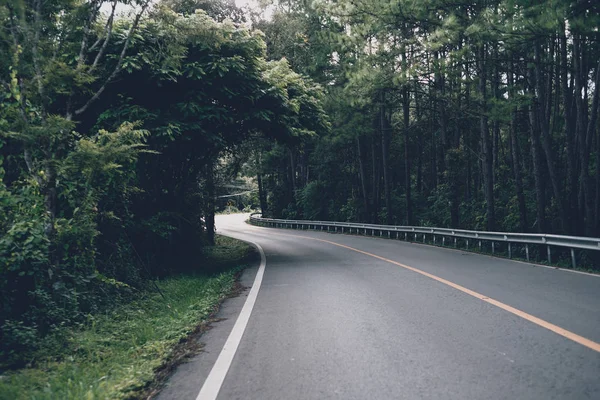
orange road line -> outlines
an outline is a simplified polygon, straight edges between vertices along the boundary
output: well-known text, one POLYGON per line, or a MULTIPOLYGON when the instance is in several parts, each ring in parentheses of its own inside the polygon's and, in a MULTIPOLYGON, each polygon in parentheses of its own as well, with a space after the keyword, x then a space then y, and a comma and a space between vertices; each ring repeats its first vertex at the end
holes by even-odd
POLYGON ((381 256, 364 251, 348 246, 327 240, 298 235, 283 234, 281 235, 290 236, 314 240, 330 244, 360 253, 401 267, 435 280, 469 295, 500 308, 544 328, 597 352, 600 352, 600 343, 595 342, 551 323, 520 310, 499 301, 491 298, 452 282, 432 274, 399 262, 388 259, 381 256))

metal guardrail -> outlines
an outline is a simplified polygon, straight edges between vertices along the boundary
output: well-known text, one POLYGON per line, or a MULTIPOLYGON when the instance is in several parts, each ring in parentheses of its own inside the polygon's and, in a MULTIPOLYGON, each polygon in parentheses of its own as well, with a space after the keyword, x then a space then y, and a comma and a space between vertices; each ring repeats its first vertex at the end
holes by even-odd
POLYGON ((385 225, 324 221, 290 220, 266 218, 262 218, 258 212, 250 215, 250 222, 255 225, 283 228, 320 230, 329 232, 352 233, 376 236, 381 236, 385 235, 389 238, 401 239, 399 234, 403 234, 405 240, 409 240, 409 235, 414 235, 412 239, 416 242, 420 236, 424 243, 427 235, 431 235, 434 245, 439 235, 442 245, 446 245, 446 238, 453 238, 455 247, 459 238, 465 240, 468 250, 470 241, 478 242, 480 250, 483 241, 490 241, 493 255, 495 251, 495 243, 498 242, 507 244, 509 258, 512 258, 512 244, 524 244, 527 262, 530 258, 529 245, 546 245, 548 263, 552 262, 551 246, 570 248, 572 267, 576 267, 575 249, 594 250, 600 251, 600 238, 569 236, 560 235, 477 231, 444 228, 385 225))

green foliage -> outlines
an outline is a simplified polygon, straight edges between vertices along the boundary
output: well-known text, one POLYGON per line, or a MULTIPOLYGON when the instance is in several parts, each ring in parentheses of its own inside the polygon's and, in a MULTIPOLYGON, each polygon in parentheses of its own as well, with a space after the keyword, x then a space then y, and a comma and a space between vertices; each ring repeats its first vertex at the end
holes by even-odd
POLYGON ((325 214, 326 210, 325 208, 326 204, 323 200, 322 196, 325 189, 324 185, 316 180, 307 184, 301 191, 298 196, 298 204, 302 212, 303 219, 314 220, 321 220, 325 219, 325 214))
POLYGON ((330 128, 323 107, 323 88, 292 70, 286 61, 266 62, 264 35, 238 23, 244 15, 231 1, 215 2, 176 0, 150 4, 144 0, 134 1, 143 14, 132 16, 108 15, 95 10, 103 1, 63 0, 50 2, 0 2, 0 147, 0 344, 1 364, 21 365, 39 352, 43 338, 60 338, 58 332, 129 299, 135 291, 144 290, 149 280, 177 273, 211 269, 210 263, 197 265, 206 256, 204 249, 212 241, 216 191, 215 182, 222 156, 239 150, 248 141, 263 136, 296 146, 330 128))
POLYGON ((324 107, 331 125, 328 132, 281 151, 273 147, 265 149, 262 176, 270 202, 268 215, 310 217, 325 209, 319 218, 405 224, 420 224, 473 229, 494 229, 597 236, 600 231, 600 151, 598 131, 600 68, 596 26, 600 16, 600 8, 590 2, 501 0, 489 2, 450 3, 436 0, 424 2, 408 0, 344 1, 329 2, 306 2, 278 3, 273 19, 257 24, 267 35, 267 56, 276 59, 285 57, 294 68, 324 85, 324 107), (304 204, 316 184, 321 185, 320 204, 304 204))
POLYGON ((6 321, 2 326, 3 351, 8 358, 23 357, 32 343, 31 336, 39 337, 70 321, 83 318, 83 313, 95 310, 104 300, 97 298, 111 294, 111 282, 97 280, 96 257, 96 239, 98 235, 98 204, 106 205, 100 215, 116 213, 107 204, 106 198, 127 192, 134 175, 131 170, 142 150, 145 133, 136 129, 134 124, 125 124, 115 132, 101 132, 92 139, 83 138, 69 130, 67 135, 62 129, 73 125, 53 116, 44 127, 31 128, 29 135, 16 136, 26 143, 32 135, 54 150, 55 155, 51 165, 42 166, 34 178, 13 183, 10 188, 3 186, 3 221, 0 239, 0 281, 3 307, 0 316, 0 321, 6 321), (62 208, 53 219, 49 218, 46 206, 46 200, 40 190, 49 184, 47 170, 57 175, 56 195, 61 201, 62 208), (28 335, 15 334, 20 330, 28 335), (26 342, 16 343, 23 338, 26 342))
MULTIPOLYGON (((68 353, 61 349, 38 362, 38 366, 10 374, 0 381, 0 399, 23 399, 27 398, 50 399, 75 399, 98 398, 123 399, 138 395, 154 380, 156 370, 169 363, 174 356, 173 350, 182 341, 201 323, 205 322, 218 305, 234 288, 236 268, 210 278, 205 276, 184 276, 171 278, 158 284, 166 300, 157 293, 147 294, 126 305, 119 307, 104 315, 91 316, 83 328, 69 332, 68 353)), ((34 339, 33 333, 13 323, 10 328, 15 330, 10 337, 19 337, 21 341, 34 339)))

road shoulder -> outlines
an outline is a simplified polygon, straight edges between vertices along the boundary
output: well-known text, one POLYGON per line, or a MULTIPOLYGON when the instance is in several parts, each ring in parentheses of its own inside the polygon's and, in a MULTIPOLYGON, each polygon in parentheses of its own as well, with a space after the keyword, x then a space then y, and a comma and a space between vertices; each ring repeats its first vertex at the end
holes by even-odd
POLYGON ((230 333, 245 302, 259 267, 260 259, 252 261, 252 266, 245 269, 240 275, 239 282, 242 288, 238 295, 227 299, 223 302, 209 327, 202 335, 194 339, 202 346, 202 351, 179 365, 168 379, 161 391, 153 398, 159 400, 184 399, 192 399, 196 397, 217 359, 230 333))

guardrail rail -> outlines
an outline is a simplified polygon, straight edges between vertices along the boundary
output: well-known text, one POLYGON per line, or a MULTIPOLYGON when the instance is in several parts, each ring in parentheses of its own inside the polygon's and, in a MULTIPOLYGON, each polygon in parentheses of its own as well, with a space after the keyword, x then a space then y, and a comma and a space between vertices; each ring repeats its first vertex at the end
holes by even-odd
POLYGON ((425 244, 426 235, 430 235, 434 244, 436 244, 437 238, 441 238, 441 244, 445 246, 447 238, 454 241, 454 246, 457 247, 457 239, 464 239, 468 251, 470 241, 477 242, 481 251, 482 241, 491 242, 492 255, 495 253, 495 242, 506 243, 508 250, 508 257, 512 259, 512 244, 523 244, 525 248, 526 260, 530 260, 529 245, 546 245, 548 263, 552 264, 552 255, 551 246, 570 248, 572 268, 576 268, 576 260, 575 249, 592 250, 600 250, 600 238, 570 236, 547 234, 514 233, 477 231, 445 228, 384 225, 326 221, 290 220, 281 219, 263 218, 260 213, 253 213, 250 217, 250 223, 259 226, 307 230, 318 230, 331 232, 352 233, 375 236, 381 236, 385 235, 389 238, 399 239, 402 233, 405 240, 409 240, 409 235, 413 235, 415 243, 420 237, 425 244))

